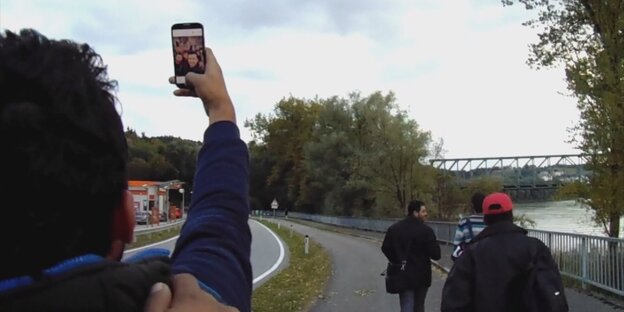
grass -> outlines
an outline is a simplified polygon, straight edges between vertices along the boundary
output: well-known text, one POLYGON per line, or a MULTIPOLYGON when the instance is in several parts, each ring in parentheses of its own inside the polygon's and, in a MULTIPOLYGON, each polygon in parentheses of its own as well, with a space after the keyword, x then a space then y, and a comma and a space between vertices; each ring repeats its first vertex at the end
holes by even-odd
MULTIPOLYGON (((313 240, 309 240, 309 253, 305 256, 304 249, 304 237, 294 231, 290 236, 290 230, 283 227, 278 229, 276 224, 266 221, 261 222, 270 228, 286 243, 290 252, 290 265, 253 292, 252 303, 252 311, 257 312, 265 311, 276 312, 306 311, 318 297, 322 295, 326 283, 329 278, 331 270, 331 260, 325 250, 313 240)), ((165 230, 137 236, 135 242, 127 245, 127 249, 136 248, 165 240, 179 235, 181 224, 165 230)))
POLYGON ((136 236, 136 240, 132 243, 127 245, 125 249, 131 249, 140 247, 148 245, 162 241, 179 235, 182 224, 180 224, 161 231, 155 232, 148 234, 144 234, 136 236))
POLYGON ((294 231, 291 238, 290 230, 285 227, 278 229, 276 224, 266 221, 260 221, 281 237, 287 245, 290 252, 289 266, 254 291, 252 298, 252 311, 257 312, 280 312, 307 311, 316 299, 321 296, 331 272, 331 259, 325 250, 313 240, 309 240, 309 255, 304 255, 304 237, 294 231))

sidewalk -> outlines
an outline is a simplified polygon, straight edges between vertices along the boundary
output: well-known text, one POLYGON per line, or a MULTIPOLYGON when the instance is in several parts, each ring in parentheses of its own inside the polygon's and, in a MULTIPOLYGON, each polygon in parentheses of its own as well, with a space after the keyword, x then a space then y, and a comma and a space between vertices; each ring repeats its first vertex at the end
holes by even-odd
MULTIPOLYGON (((591 294, 583 292, 570 288, 566 288, 565 290, 571 312, 577 311, 582 312, 590 311, 593 312, 601 312, 624 311, 624 304, 620 302, 616 302, 611 300, 608 301, 591 294)), ((290 221, 303 224, 324 230, 341 233, 372 240, 380 244, 383 241, 384 233, 370 231, 366 231, 336 226, 295 219, 287 219, 290 221)), ((444 280, 453 263, 451 256, 453 246, 448 244, 441 243, 442 258, 438 261, 431 261, 441 270, 437 270, 444 280)), ((442 296, 432 287, 428 296, 442 296)))

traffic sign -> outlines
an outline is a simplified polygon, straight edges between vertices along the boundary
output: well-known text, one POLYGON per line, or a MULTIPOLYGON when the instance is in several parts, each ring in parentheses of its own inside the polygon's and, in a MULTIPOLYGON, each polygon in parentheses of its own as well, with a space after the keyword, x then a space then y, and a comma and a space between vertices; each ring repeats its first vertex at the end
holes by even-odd
POLYGON ((271 209, 275 209, 274 210, 278 208, 278 203, 276 199, 274 197, 274 199, 271 204, 271 209))

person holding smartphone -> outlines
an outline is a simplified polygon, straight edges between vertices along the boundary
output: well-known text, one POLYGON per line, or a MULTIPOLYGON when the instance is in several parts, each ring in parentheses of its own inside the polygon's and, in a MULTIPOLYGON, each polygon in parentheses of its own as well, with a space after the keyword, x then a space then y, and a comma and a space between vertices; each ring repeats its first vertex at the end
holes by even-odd
POLYGON ((176 23, 171 26, 172 51, 174 56, 174 74, 175 84, 180 88, 188 88, 185 82, 185 75, 190 72, 203 74, 205 69, 204 44, 204 28, 201 23, 193 22, 185 22, 181 23, 176 23), (182 55, 182 60, 178 61, 178 54, 182 55))
POLYGON ((227 91, 220 67, 210 50, 206 49, 207 65, 205 74, 188 73, 186 83, 193 88, 175 90, 174 95, 199 97, 206 111, 210 111, 203 146, 198 156, 193 198, 188 215, 172 255, 161 249, 150 249, 132 258, 121 261, 125 244, 132 242, 135 223, 132 195, 127 189, 127 145, 114 94, 116 82, 109 79, 101 57, 88 45, 66 40, 51 40, 31 28, 15 33, 7 30, 0 34, 0 145, 7 147, 0 169, 3 173, 1 189, 7 222, 0 229, 0 243, 3 249, 3 264, 0 268, 0 311, 250 311, 252 280, 250 258, 251 233, 248 224, 248 149, 240 137, 233 105, 227 91))
POLYGON ((200 74, 204 73, 204 68, 201 66, 200 61, 200 53, 192 51, 188 53, 187 58, 188 67, 185 72, 191 72, 200 74))

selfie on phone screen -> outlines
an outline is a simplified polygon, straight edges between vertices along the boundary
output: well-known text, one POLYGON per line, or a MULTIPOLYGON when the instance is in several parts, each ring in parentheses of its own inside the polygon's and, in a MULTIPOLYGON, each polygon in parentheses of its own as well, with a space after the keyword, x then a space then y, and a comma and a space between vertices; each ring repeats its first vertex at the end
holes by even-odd
POLYGON ((192 26, 195 28, 173 28, 172 31, 173 51, 174 59, 174 68, 176 79, 176 84, 183 85, 185 84, 185 75, 189 72, 200 73, 204 73, 205 69, 205 62, 203 32, 203 27, 192 26))

